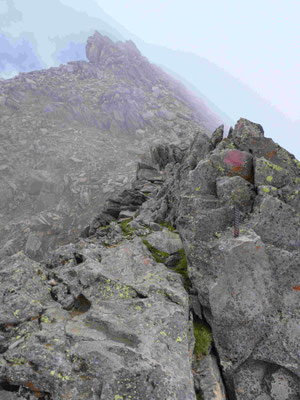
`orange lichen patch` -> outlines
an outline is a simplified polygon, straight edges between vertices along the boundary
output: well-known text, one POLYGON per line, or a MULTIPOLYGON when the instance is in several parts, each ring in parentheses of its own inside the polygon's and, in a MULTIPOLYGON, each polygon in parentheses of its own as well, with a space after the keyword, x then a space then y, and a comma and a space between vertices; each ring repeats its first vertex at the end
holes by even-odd
POLYGON ((47 232, 47 235, 51 235, 51 231, 49 229, 47 232))
POLYGON ((83 311, 72 311, 70 314, 71 319, 79 315, 82 315, 83 313, 83 311))
POLYGON ((31 317, 31 319, 32 321, 37 319, 41 316, 39 315, 31 317))
POLYGON ((234 172, 238 174, 241 170, 242 168, 242 166, 234 166, 236 167, 232 167, 232 172, 234 172))
POLYGON ((84 380, 90 380, 93 379, 89 376, 81 375, 80 378, 84 380))
POLYGON ((12 327, 16 326, 15 325, 14 323, 7 323, 6 325, 5 323, 5 328, 12 327))
POLYGON ((52 347, 52 344, 47 343, 45 346, 48 347, 52 347))
POLYGON ((69 400, 71 395, 71 392, 69 392, 65 395, 62 395, 62 399, 67 400, 69 400))
POLYGON ((296 291, 300 291, 300 285, 296 286, 293 286, 293 289, 296 291))
POLYGON ((276 151, 274 150, 270 151, 272 152, 266 153, 265 152, 266 157, 270 158, 269 159, 273 157, 276 153, 276 151))
POLYGON ((30 381, 26 382, 24 382, 24 385, 30 389, 30 390, 34 392, 37 398, 41 398, 44 397, 40 394, 39 389, 35 388, 33 383, 30 381))
POLYGON ((77 231, 77 229, 75 227, 73 230, 73 233, 76 233, 77 231))
POLYGON ((242 167, 232 167, 232 170, 228 172, 228 176, 233 176, 237 175, 241 177, 249 182, 253 184, 254 182, 254 178, 251 172, 248 174, 244 174, 246 173, 238 172, 240 171, 242 167))

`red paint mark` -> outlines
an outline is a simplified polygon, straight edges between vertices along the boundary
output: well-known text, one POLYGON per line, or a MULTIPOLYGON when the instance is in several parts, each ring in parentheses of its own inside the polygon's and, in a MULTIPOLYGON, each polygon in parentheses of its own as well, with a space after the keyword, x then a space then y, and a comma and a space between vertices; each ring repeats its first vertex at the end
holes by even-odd
POLYGON ((261 246, 256 246, 257 251, 261 246))
POLYGON ((300 285, 296 286, 293 286, 293 289, 296 291, 300 291, 300 285))
POLYGON ((238 126, 238 128, 239 130, 242 126, 242 122, 240 122, 238 126))
POLYGON ((228 152, 227 153, 225 159, 224 157, 224 162, 231 165, 235 167, 241 167, 243 164, 246 157, 246 154, 245 154, 238 150, 233 150, 228 152))
POLYGON ((252 139, 252 144, 255 144, 255 139, 252 139))
POLYGON ((150 264, 150 262, 145 256, 144 258, 143 262, 144 260, 144 265, 146 265, 150 264))
POLYGON ((233 296, 234 295, 237 293, 233 292, 233 296))

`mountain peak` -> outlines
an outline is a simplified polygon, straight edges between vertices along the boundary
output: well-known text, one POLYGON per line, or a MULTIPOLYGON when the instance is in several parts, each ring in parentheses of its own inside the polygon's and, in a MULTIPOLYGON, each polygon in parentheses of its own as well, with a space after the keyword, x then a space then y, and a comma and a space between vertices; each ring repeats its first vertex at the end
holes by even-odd
POLYGON ((90 62, 99 64, 105 62, 109 58, 116 62, 120 61, 120 57, 131 56, 141 56, 141 54, 137 48, 133 41, 129 40, 125 42, 120 42, 120 41, 115 44, 111 39, 106 36, 102 35, 97 31, 95 31, 94 35, 88 38, 86 46, 86 55, 89 61, 90 62))

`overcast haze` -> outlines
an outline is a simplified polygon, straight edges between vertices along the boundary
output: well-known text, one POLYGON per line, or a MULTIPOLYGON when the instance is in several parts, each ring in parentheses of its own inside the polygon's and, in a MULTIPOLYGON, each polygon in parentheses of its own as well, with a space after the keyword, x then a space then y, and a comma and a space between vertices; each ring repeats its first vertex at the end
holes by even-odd
POLYGON ((206 98, 211 109, 218 114, 227 125, 233 125, 241 116, 263 125, 266 137, 271 137, 282 146, 300 158, 299 73, 299 53, 296 46, 299 35, 300 2, 295 0, 229 1, 179 0, 42 0, 0 0, 0 77, 9 78, 23 72, 55 66, 73 60, 86 60, 85 47, 87 38, 97 30, 114 41, 131 39, 151 62, 161 66, 184 82, 189 87, 194 87, 200 98, 206 98))
POLYGON ((299 65, 299 51, 296 46, 299 39, 300 2, 292 0, 245 0, 217 0, 213 1, 201 0, 97 0, 101 8, 127 29, 147 42, 164 46, 174 49, 190 51, 208 59, 223 68, 255 90, 279 109, 288 117, 293 120, 299 119, 299 94, 300 90, 299 65))

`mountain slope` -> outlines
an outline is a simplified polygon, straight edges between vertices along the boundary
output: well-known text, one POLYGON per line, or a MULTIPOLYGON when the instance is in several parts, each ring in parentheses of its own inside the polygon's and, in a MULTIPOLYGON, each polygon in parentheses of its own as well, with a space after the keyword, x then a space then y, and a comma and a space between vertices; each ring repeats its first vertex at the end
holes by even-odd
MULTIPOLYGON (((23 59, 13 67, 17 71, 25 71, 24 66, 30 64, 30 59, 38 58, 40 63, 46 67, 57 66, 60 62, 64 62, 82 59, 86 60, 84 45, 88 37, 96 30, 114 40, 133 40, 141 51, 150 61, 163 66, 187 82, 196 87, 196 97, 201 93, 215 105, 212 109, 216 112, 220 109, 223 122, 227 127, 228 119, 235 120, 242 116, 260 122, 264 127, 266 136, 271 136, 279 143, 300 158, 300 135, 299 124, 293 122, 287 118, 267 101, 246 85, 218 66, 197 55, 185 52, 172 50, 159 46, 146 43, 127 30, 103 11, 95 1, 88 0, 84 3, 84 7, 78 2, 67 0, 60 1, 53 0, 47 11, 43 13, 44 3, 39 5, 33 0, 29 0, 25 3, 19 0, 15 0, 15 9, 9 8, 2 21, 2 31, 5 38, 11 42, 12 49, 5 51, 10 57, 14 55, 17 62, 21 54, 13 45, 17 33, 20 39, 25 38, 34 50, 34 57, 28 49, 27 58, 23 59), (45 16, 54 13, 61 16, 54 27, 45 16), (68 19, 68 30, 65 23, 68 19), (33 14, 40 18, 32 18, 33 14)), ((5 61, 5 55, 2 51, 1 59, 5 61)), ((12 4, 7 0, 7 4, 12 4)))
POLYGON ((75 242, 58 248, 44 262, 35 262, 21 252, 0 261, 0 399, 27 400, 35 397, 44 400, 130 400, 195 400, 200 398, 217 400, 298 399, 300 394, 298 357, 299 319, 300 204, 299 200, 300 162, 269 138, 265 138, 262 126, 240 118, 228 138, 223 139, 223 127, 218 128, 211 137, 201 132, 196 132, 189 147, 182 142, 153 145, 146 162, 139 163, 137 175, 130 188, 113 198, 92 221, 88 228, 75 242), (115 219, 108 224, 108 215, 115 219))
POLYGON ((76 234, 77 229, 82 229, 96 209, 111 193, 124 186, 135 174, 135 162, 154 142, 162 140, 177 140, 181 137, 188 141, 194 131, 211 132, 222 122, 182 85, 143 57, 132 42, 114 44, 109 38, 96 33, 87 41, 86 50, 89 61, 71 62, 56 68, 26 73, 0 83, 1 146, 0 150, 1 188, 1 244, 7 243, 2 252, 11 253, 25 246, 30 255, 40 255, 50 247, 76 234))

